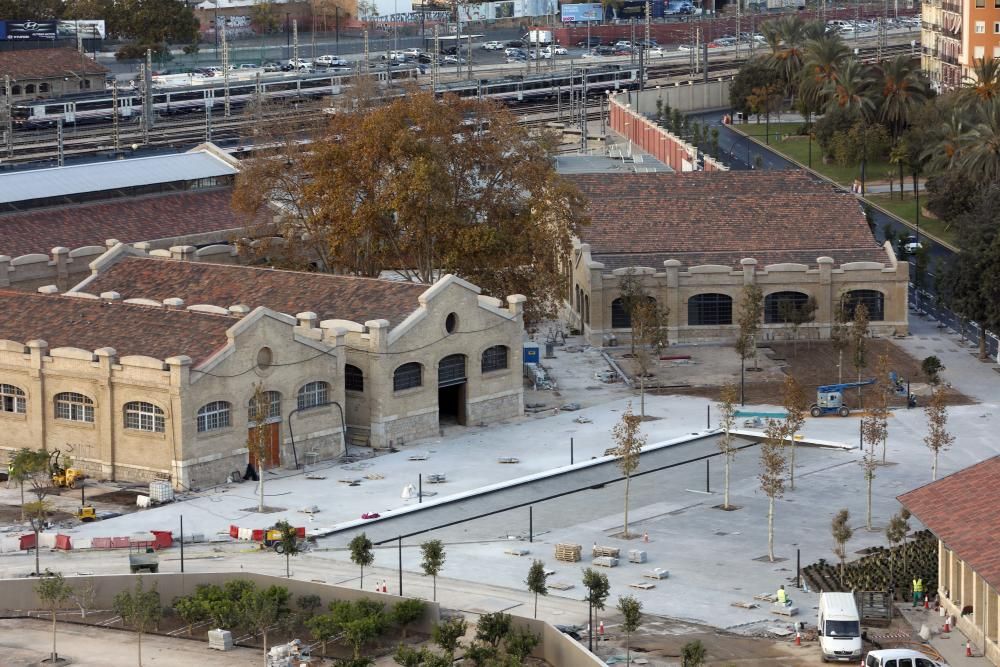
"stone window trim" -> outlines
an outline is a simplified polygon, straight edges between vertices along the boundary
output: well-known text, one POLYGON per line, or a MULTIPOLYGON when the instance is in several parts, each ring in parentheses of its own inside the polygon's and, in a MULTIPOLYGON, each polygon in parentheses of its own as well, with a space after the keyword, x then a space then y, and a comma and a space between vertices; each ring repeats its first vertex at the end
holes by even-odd
POLYGON ((509 370, 510 364, 510 351, 508 345, 498 344, 486 348, 481 354, 481 374, 489 374, 509 370))
POLYGON ((19 386, 4 383, 0 385, 0 414, 5 415, 25 415, 27 406, 27 397, 25 392, 19 386))
POLYGON ((407 362, 397 367, 393 372, 393 392, 397 393, 412 389, 422 388, 423 384, 423 366, 417 362, 407 362))
POLYGON ((124 404, 122 410, 124 429, 131 432, 150 433, 165 433, 165 413, 160 407, 146 401, 131 401, 124 404))
POLYGON ((359 367, 349 364, 345 364, 345 391, 360 393, 364 393, 364 373, 359 367))
POLYGON ((204 434, 227 430, 232 427, 232 403, 222 400, 218 400, 204 404, 198 411, 196 417, 196 429, 199 434, 204 434))
POLYGON ((86 424, 93 424, 95 420, 95 405, 93 400, 87 396, 76 392, 59 392, 54 397, 54 416, 56 420, 86 424))
POLYGON ((845 315, 848 321, 853 320, 853 314, 855 309, 858 304, 864 304, 868 311, 869 322, 873 323, 885 321, 884 307, 885 301, 885 296, 882 291, 875 289, 855 289, 845 291, 841 296, 843 307, 848 311, 845 315))
POLYGON ((687 302, 688 319, 687 326, 694 327, 708 327, 729 326, 733 325, 733 299, 729 294, 714 292, 704 292, 690 296, 687 302))
POLYGON ((297 391, 297 410, 302 411, 327 406, 330 402, 330 385, 327 381, 318 380, 306 383, 297 391))
POLYGON ((796 308, 800 308, 809 300, 809 294, 795 290, 779 290, 765 295, 763 305, 763 316, 764 324, 779 324, 783 325, 787 323, 781 314, 781 303, 786 302, 792 302, 796 308))

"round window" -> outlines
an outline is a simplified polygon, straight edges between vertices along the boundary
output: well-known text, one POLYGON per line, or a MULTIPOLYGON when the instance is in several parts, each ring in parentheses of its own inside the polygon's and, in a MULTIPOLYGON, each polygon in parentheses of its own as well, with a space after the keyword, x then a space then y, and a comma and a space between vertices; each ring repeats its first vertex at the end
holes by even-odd
POLYGON ((458 317, 455 313, 451 313, 446 316, 445 326, 446 330, 449 334, 454 332, 457 326, 458 317))
POLYGON ((270 367, 273 361, 273 357, 271 349, 268 347, 262 347, 257 354, 257 367, 262 370, 264 370, 270 367))

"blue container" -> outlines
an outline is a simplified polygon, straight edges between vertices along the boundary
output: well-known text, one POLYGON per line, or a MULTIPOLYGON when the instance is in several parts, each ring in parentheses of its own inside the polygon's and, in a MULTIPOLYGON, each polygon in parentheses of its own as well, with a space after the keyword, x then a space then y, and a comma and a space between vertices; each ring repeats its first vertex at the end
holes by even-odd
POLYGON ((540 349, 538 343, 525 343, 523 350, 523 363, 528 364, 538 364, 540 361, 540 349))

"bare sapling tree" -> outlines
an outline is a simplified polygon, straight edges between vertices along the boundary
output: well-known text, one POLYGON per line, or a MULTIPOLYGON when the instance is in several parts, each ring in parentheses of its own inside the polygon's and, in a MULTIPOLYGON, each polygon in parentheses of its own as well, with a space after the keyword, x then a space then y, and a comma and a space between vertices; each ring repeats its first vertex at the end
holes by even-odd
MULTIPOLYGON (((629 326, 634 328, 634 319, 636 310, 639 305, 649 299, 648 295, 642 283, 642 279, 635 269, 630 267, 620 276, 618 283, 620 306, 629 319, 629 326)), ((637 339, 633 328, 630 338, 630 350, 633 357, 635 355, 637 339)))
POLYGON ((258 478, 258 512, 263 513, 266 509, 264 503, 264 485, 265 469, 270 453, 271 431, 269 424, 270 411, 271 407, 268 392, 264 392, 263 383, 259 381, 254 388, 254 393, 249 406, 250 423, 247 436, 247 446, 252 462, 256 461, 255 466, 258 478))
POLYGON ((954 442, 954 437, 947 430, 948 413, 943 389, 939 388, 933 390, 930 399, 925 407, 928 425, 928 431, 923 443, 931 450, 933 456, 932 463, 932 480, 936 480, 940 453, 949 449, 954 442))
POLYGON ((789 478, 791 491, 795 489, 795 473, 796 435, 804 424, 806 412, 809 407, 805 393, 796 379, 789 374, 784 381, 782 392, 783 404, 786 414, 784 426, 789 439, 790 454, 789 459, 789 478))
POLYGON ((646 443, 646 436, 639 431, 642 419, 641 417, 632 413, 631 403, 629 403, 624 411, 620 420, 613 429, 612 433, 616 446, 613 451, 618 458, 617 465, 625 477, 625 490, 623 538, 629 538, 628 521, 630 482, 632 473, 639 467, 641 450, 646 443))
POLYGON ((832 345, 838 356, 837 370, 838 372, 838 384, 843 383, 843 356, 844 350, 848 348, 851 342, 850 316, 847 311, 846 294, 842 294, 839 300, 834 313, 834 319, 830 335, 830 340, 832 345))
POLYGON ((786 436, 784 422, 769 418, 765 431, 765 437, 760 446, 760 458, 761 470, 759 476, 760 488, 768 498, 768 557, 770 562, 774 562, 774 518, 775 500, 783 497, 784 489, 786 461, 784 455, 784 443, 786 436))
POLYGON ((903 542, 909 530, 908 517, 908 511, 906 518, 901 511, 891 517, 886 527, 885 532, 886 538, 890 545, 890 581, 893 581, 895 577, 894 571, 895 561, 897 554, 896 546, 903 542))
POLYGON ((853 529, 849 526, 850 517, 849 512, 846 508, 840 510, 834 518, 831 525, 832 535, 835 543, 834 552, 838 557, 840 561, 840 582, 841 588, 844 588, 844 578, 845 564, 847 553, 847 544, 853 535, 853 529))
POLYGON ((884 440, 884 423, 873 415, 868 414, 862 418, 860 425, 863 454, 861 464, 865 476, 867 494, 866 515, 866 530, 872 531, 872 496, 873 484, 878 463, 876 452, 877 445, 884 440))
POLYGON ((72 588, 65 580, 61 573, 44 575, 35 586, 35 591, 39 599, 51 613, 52 627, 52 649, 50 657, 46 662, 57 664, 61 662, 58 656, 56 642, 56 628, 57 612, 73 594, 72 588))
POLYGON ((792 329, 793 351, 793 355, 797 357, 797 350, 800 330, 803 325, 813 321, 817 308, 817 304, 814 298, 808 297, 805 301, 800 304, 790 300, 786 300, 779 302, 779 316, 781 321, 789 325, 792 329))
POLYGON ((732 432, 736 426, 737 398, 737 388, 733 383, 728 383, 723 386, 720 396, 720 420, 719 425, 722 430, 722 434, 719 439, 718 446, 724 458, 724 496, 723 509, 730 510, 730 471, 731 463, 736 454, 732 432))
POLYGON ((870 401, 869 414, 879 425, 879 430, 882 437, 881 444, 882 452, 881 463, 885 464, 887 460, 887 439, 888 433, 889 399, 893 391, 889 378, 889 361, 888 354, 884 352, 877 357, 876 364, 876 382, 874 386, 875 397, 870 401))
POLYGON ((756 337, 760 327, 763 313, 763 294, 760 288, 755 284, 749 284, 744 286, 740 297, 738 322, 739 330, 736 341, 736 350, 741 360, 741 374, 740 401, 741 405, 745 405, 745 364, 748 357, 753 359, 752 370, 757 370, 757 362, 756 337))
POLYGON ((868 309, 862 302, 855 307, 851 329, 852 363, 857 373, 859 409, 863 408, 862 388, 860 384, 862 372, 867 362, 867 340, 869 324, 869 318, 868 309))
POLYGON ((631 320, 633 347, 638 344, 635 350, 635 360, 638 371, 640 387, 640 417, 645 420, 645 394, 646 378, 650 376, 655 368, 661 350, 669 344, 668 328, 669 324, 669 308, 658 305, 656 301, 650 298, 640 299, 638 304, 633 308, 631 320))

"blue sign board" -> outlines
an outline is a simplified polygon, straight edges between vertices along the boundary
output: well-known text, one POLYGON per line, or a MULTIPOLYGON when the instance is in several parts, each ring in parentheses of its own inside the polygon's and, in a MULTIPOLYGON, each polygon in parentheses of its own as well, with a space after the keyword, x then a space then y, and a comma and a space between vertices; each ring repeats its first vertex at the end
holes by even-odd
POLYGON ((599 3, 576 3, 572 4, 562 4, 561 9, 561 20, 564 22, 596 22, 601 20, 602 14, 602 5, 599 3))

